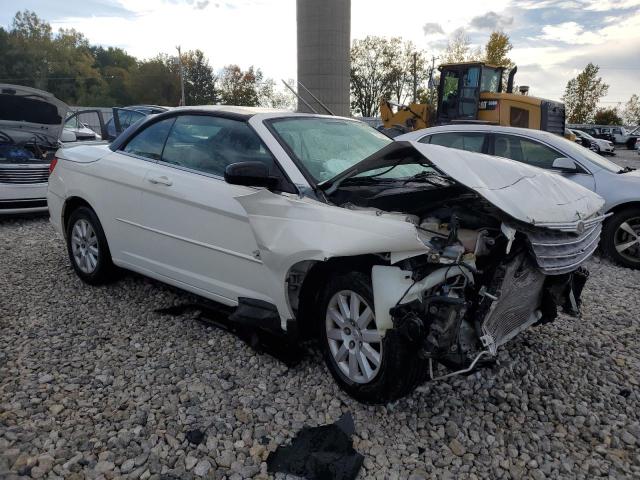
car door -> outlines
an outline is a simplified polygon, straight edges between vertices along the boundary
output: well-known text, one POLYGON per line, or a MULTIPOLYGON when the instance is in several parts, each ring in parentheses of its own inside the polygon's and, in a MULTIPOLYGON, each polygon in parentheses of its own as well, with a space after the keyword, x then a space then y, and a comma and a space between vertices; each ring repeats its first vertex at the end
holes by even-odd
POLYGON ((494 133, 489 152, 493 155, 507 158, 541 168, 553 171, 595 192, 595 182, 593 176, 579 165, 575 172, 568 172, 555 169, 553 167, 554 160, 568 156, 554 148, 537 140, 516 135, 508 134, 494 133))
POLYGON ((454 148, 479 153, 486 153, 488 147, 487 134, 483 132, 459 131, 455 132, 449 132, 435 133, 422 138, 418 141, 422 143, 429 143, 434 145, 438 145, 450 148, 454 148))
POLYGON ((100 209, 98 213, 108 239, 112 256, 117 263, 136 266, 140 255, 144 252, 145 246, 141 241, 139 233, 141 209, 142 189, 149 169, 154 162, 160 159, 163 147, 174 119, 170 118, 152 124, 138 132, 121 148, 111 153, 96 164, 96 176, 106 181, 94 183, 92 195, 100 200, 100 209))
POLYGON ((239 297, 248 297, 271 301, 268 295, 268 274, 259 257, 259 251, 245 212, 235 197, 256 192, 254 187, 227 184, 224 180, 224 170, 229 164, 241 161, 263 161, 275 168, 273 158, 255 132, 243 121, 207 115, 182 115, 177 118, 167 139, 161 161, 150 168, 144 183, 142 203, 143 236, 146 247, 142 260, 145 269, 178 285, 221 302, 233 305, 239 297))

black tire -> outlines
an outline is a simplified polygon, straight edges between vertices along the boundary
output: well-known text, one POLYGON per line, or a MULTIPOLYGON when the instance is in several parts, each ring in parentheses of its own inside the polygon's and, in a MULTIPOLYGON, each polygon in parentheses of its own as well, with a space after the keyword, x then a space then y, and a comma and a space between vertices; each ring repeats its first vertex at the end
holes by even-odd
POLYGON ((382 340, 382 352, 380 364, 377 373, 369 383, 359 383, 351 380, 342 372, 330 348, 326 325, 326 318, 332 297, 339 292, 347 290, 357 293, 373 309, 373 295, 370 277, 360 272, 351 272, 338 275, 330 278, 324 290, 320 304, 320 338, 326 363, 333 377, 341 389, 360 402, 370 404, 384 404, 398 399, 410 393, 420 384, 425 381, 428 375, 428 360, 420 359, 417 354, 417 348, 395 330, 388 330, 382 340))
POLYGON ((67 249, 70 261, 77 275, 86 283, 92 285, 98 285, 110 282, 115 279, 116 267, 113 265, 108 244, 103 229, 97 216, 93 210, 85 206, 82 206, 77 208, 72 212, 66 225, 67 249), (81 222, 86 222, 91 228, 95 234, 97 241, 97 261, 92 269, 84 267, 89 271, 83 270, 83 267, 75 254, 73 244, 74 228, 85 224, 81 222))
MULTIPOLYGON (((616 213, 605 222, 602 233, 601 244, 602 250, 605 255, 616 263, 629 268, 640 269, 640 256, 635 262, 632 255, 618 252, 616 248, 616 243, 621 243, 620 239, 615 237, 623 234, 619 232, 621 225, 625 222, 631 221, 633 219, 640 219, 640 207, 631 207, 622 210, 616 213)), ((640 246, 632 247, 638 249, 633 251, 640 253, 640 246)))

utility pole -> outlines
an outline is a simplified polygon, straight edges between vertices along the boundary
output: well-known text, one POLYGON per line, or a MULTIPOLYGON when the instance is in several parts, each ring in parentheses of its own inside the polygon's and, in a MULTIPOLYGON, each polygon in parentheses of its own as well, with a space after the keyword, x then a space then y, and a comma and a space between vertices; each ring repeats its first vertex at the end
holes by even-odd
POLYGON ((430 103, 434 103, 433 100, 434 100, 433 89, 435 89, 435 86, 433 76, 435 69, 435 61, 440 57, 434 57, 436 56, 432 55, 431 62, 431 66, 429 69, 429 76, 428 85, 429 93, 428 97, 430 103))
POLYGON ((182 64, 181 48, 182 47, 178 46, 176 48, 178 52, 179 72, 180 72, 181 94, 181 106, 185 106, 186 104, 185 98, 184 79, 183 62, 182 64))
POLYGON ((413 55, 413 103, 417 103, 417 52, 414 52, 413 55))

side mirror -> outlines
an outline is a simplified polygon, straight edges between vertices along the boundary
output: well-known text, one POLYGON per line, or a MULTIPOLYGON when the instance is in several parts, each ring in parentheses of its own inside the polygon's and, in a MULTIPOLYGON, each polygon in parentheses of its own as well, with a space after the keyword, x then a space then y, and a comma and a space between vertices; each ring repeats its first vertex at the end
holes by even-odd
POLYGON ((60 136, 60 140, 63 142, 73 142, 77 141, 77 139, 76 134, 72 131, 67 129, 63 129, 60 136))
POLYGON ((258 187, 265 187, 269 189, 275 188, 279 184, 279 179, 275 177, 269 176, 269 169, 264 163, 257 161, 248 161, 244 162, 239 162, 228 165, 225 170, 224 175, 225 181, 230 184, 258 187))
POLYGON ((553 161, 552 168, 565 172, 569 173, 573 173, 579 170, 578 169, 576 163, 571 159, 564 157, 560 157, 562 158, 557 158, 553 161))

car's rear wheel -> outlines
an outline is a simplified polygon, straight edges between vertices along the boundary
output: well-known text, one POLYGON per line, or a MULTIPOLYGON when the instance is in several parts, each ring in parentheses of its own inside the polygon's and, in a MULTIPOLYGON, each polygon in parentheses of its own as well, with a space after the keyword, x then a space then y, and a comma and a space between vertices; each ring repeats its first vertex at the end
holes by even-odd
POLYGON ((321 339, 326 363, 332 375, 342 389, 356 399, 365 403, 379 404, 395 400, 411 392, 418 384, 426 379, 428 369, 426 361, 418 358, 416 348, 403 336, 392 330, 388 330, 383 338, 378 332, 373 305, 373 296, 370 278, 361 272, 351 272, 331 278, 326 287, 321 304, 321 339))
POLYGON ((602 246, 604 253, 618 264, 631 268, 640 269, 640 208, 636 207, 632 207, 619 211, 607 220, 604 226, 602 237, 602 246))
POLYGON ((71 263, 77 275, 88 284, 97 285, 113 280, 115 271, 115 267, 112 262, 108 244, 101 225, 94 211, 82 205, 72 212, 67 223, 67 249, 71 263))

